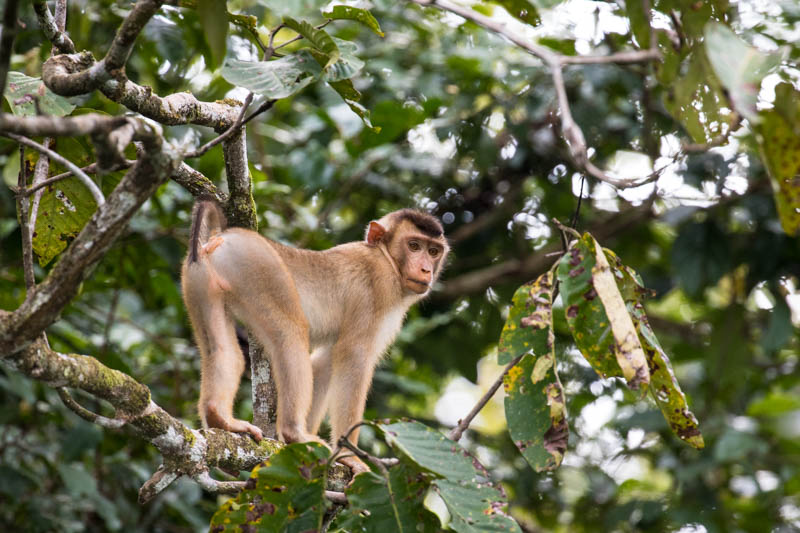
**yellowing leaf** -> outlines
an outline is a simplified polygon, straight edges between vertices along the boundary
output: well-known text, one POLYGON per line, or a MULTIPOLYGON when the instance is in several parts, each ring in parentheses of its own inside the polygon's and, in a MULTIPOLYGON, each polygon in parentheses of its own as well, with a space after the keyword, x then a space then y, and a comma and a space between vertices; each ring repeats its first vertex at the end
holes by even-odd
POLYGON ((607 259, 600 245, 592 238, 596 255, 596 264, 592 269, 593 285, 603 305, 610 322, 612 331, 617 344, 615 353, 620 367, 628 383, 631 388, 645 388, 650 380, 650 374, 644 352, 638 337, 635 327, 626 307, 607 259))

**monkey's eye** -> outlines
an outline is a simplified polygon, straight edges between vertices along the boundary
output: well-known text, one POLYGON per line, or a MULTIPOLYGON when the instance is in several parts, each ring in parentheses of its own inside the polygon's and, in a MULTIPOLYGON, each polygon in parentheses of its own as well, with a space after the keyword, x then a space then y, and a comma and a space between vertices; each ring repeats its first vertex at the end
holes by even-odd
POLYGON ((408 245, 410 250, 415 252, 420 250, 421 248, 420 244, 416 241, 410 241, 408 245))
POLYGON ((439 249, 437 248, 430 248, 428 251, 431 256, 433 257, 437 257, 439 254, 439 249))

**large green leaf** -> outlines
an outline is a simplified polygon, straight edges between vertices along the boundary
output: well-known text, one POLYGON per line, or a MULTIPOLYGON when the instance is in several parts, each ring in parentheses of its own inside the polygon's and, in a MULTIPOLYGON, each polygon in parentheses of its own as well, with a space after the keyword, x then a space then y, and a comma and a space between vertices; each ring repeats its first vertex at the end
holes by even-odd
MULTIPOLYGON (((41 197, 32 243, 40 265, 44 266, 64 250, 90 219, 97 207, 94 198, 88 188, 75 177, 69 177, 46 187, 41 197)), ((60 154, 80 167, 90 164, 91 156, 78 140, 71 138, 61 138, 55 148, 60 154)), ((50 176, 66 172, 66 168, 52 162, 50 176)))
POLYGON ((335 62, 331 63, 328 55, 317 50, 311 49, 310 52, 323 69, 322 79, 328 82, 335 82, 351 78, 364 67, 364 62, 355 55, 358 49, 356 44, 352 42, 339 39, 334 39, 339 48, 340 56, 335 62))
POLYGON ((630 388, 645 388, 649 382, 649 372, 644 352, 605 254, 590 234, 586 233, 581 238, 574 241, 558 265, 558 275, 568 323, 579 350, 598 373, 604 376, 624 376, 630 388))
POLYGON ((287 27, 295 31, 309 41, 313 47, 322 52, 328 56, 328 62, 322 67, 325 68, 339 60, 340 54, 337 45, 332 38, 324 29, 317 29, 305 21, 299 21, 289 17, 283 17, 283 24, 287 27))
POLYGON ((645 13, 643 3, 638 0, 626 0, 625 3, 626 12, 630 21, 631 29, 639 47, 646 49, 650 47, 650 35, 651 27, 649 13, 645 13))
POLYGON ((317 79, 321 73, 320 66, 311 54, 306 50, 302 50, 274 61, 249 62, 232 59, 226 60, 222 70, 222 76, 232 84, 243 87, 271 99, 278 99, 287 97, 299 91, 317 79))
POLYGON ((650 391, 656 403, 675 434, 694 448, 704 448, 704 440, 698 428, 697 419, 689 409, 687 401, 676 378, 670 361, 650 325, 641 300, 651 293, 644 286, 640 277, 634 270, 627 266, 610 250, 604 250, 619 285, 622 294, 632 318, 646 355, 651 377, 650 391))
POLYGON ((737 111, 752 122, 757 122, 760 118, 756 108, 757 99, 763 78, 779 66, 784 54, 780 52, 764 54, 741 39, 725 25, 715 22, 709 22, 704 29, 706 55, 717 77, 728 92, 732 104, 737 111))
POLYGON ((76 108, 67 99, 52 92, 46 87, 41 79, 27 76, 21 72, 9 71, 7 75, 7 84, 4 95, 9 104, 13 114, 18 115, 32 116, 37 114, 37 108, 33 98, 25 98, 26 94, 37 99, 39 110, 44 114, 60 116, 67 116, 76 108))
POLYGON ((800 96, 790 84, 783 83, 776 86, 776 109, 761 112, 761 122, 756 130, 761 156, 768 170, 773 186, 778 214, 783 228, 786 233, 793 236, 800 232, 800 129, 796 120, 800 112, 800 96))
POLYGON ((319 530, 328 504, 324 496, 325 485, 324 481, 330 450, 324 446, 313 442, 291 444, 284 447, 262 464, 253 470, 246 489, 220 507, 211 519, 211 530, 216 532, 249 530, 245 526, 254 526, 260 531, 280 531, 295 532, 319 530))
POLYGON ((685 74, 676 78, 665 93, 664 104, 671 115, 682 124, 694 141, 698 143, 706 143, 725 132, 731 120, 728 101, 722 87, 709 64, 707 56, 698 44, 690 53, 685 74))
POLYGON ((323 16, 330 19, 339 20, 344 19, 358 21, 383 38, 384 34, 381 30, 378 22, 372 14, 368 10, 344 5, 337 5, 326 11, 321 12, 323 16))
POLYGON ((215 0, 198 0, 197 7, 198 15, 202 25, 206 41, 212 53, 213 63, 212 68, 216 68, 225 56, 226 50, 226 39, 228 31, 228 15, 225 1, 215 0))
POLYGON ((547 327, 552 308, 552 277, 549 273, 542 276, 535 281, 527 283, 518 288, 512 299, 512 306, 502 331, 498 347, 498 363, 506 365, 519 355, 530 352, 541 354, 548 352, 550 340, 547 327))
POLYGON ((439 432, 420 423, 411 421, 401 421, 375 424, 388 444, 406 460, 439 477, 431 481, 431 485, 446 504, 450 517, 449 523, 442 526, 461 532, 482 532, 489 531, 520 532, 519 525, 502 511, 507 499, 501 488, 488 481, 488 474, 472 456, 455 442, 447 438, 439 432))
POLYGON ((388 479, 372 472, 358 475, 346 492, 349 505, 337 519, 337 525, 347 531, 368 533, 407 532, 434 532, 439 530, 437 517, 425 508, 423 498, 428 488, 431 476, 402 462, 388 470, 388 479))
POLYGON ((504 405, 509 432, 515 444, 528 462, 537 471, 556 469, 560 465, 567 446, 568 432, 564 394, 556 371, 552 322, 553 273, 549 271, 541 276, 534 283, 524 285, 514 296, 514 304, 500 340, 501 354, 509 355, 506 346, 517 346, 521 353, 527 352, 526 345, 533 346, 533 355, 527 354, 504 376, 504 387, 506 394, 504 405))

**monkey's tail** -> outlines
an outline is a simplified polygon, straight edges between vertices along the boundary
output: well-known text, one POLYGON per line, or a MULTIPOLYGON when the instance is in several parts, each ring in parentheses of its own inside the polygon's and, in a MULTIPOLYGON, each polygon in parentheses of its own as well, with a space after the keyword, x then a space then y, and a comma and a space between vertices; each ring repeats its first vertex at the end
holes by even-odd
POLYGON ((191 229, 190 244, 189 263, 193 263, 198 260, 200 247, 207 243, 212 236, 223 231, 227 226, 227 222, 225 216, 219 203, 211 199, 202 199, 196 202, 193 211, 191 229))

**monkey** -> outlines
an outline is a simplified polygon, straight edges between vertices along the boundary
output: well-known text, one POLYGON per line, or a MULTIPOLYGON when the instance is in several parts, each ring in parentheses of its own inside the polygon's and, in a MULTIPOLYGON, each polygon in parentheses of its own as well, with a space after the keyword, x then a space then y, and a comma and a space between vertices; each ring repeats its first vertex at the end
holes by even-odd
MULTIPOLYGON (((356 445, 359 431, 352 426, 361 421, 375 368, 384 352, 395 338, 410 306, 428 295, 442 270, 450 249, 441 224, 434 216, 412 209, 397 210, 367 224, 364 240, 347 243, 322 251, 300 249, 279 243, 244 228, 227 228, 224 214, 217 201, 202 198, 194 206, 189 247, 182 269, 182 293, 202 359, 201 380, 198 408, 202 426, 249 434, 259 442, 263 436, 259 427, 233 417, 233 404, 245 363, 235 332, 236 321, 241 321, 264 347, 272 367, 277 389, 277 433, 282 442, 324 442, 316 435, 326 412, 329 416, 332 448, 345 433, 349 441, 356 445)), ((356 475, 369 468, 355 456, 340 458, 356 475)))

